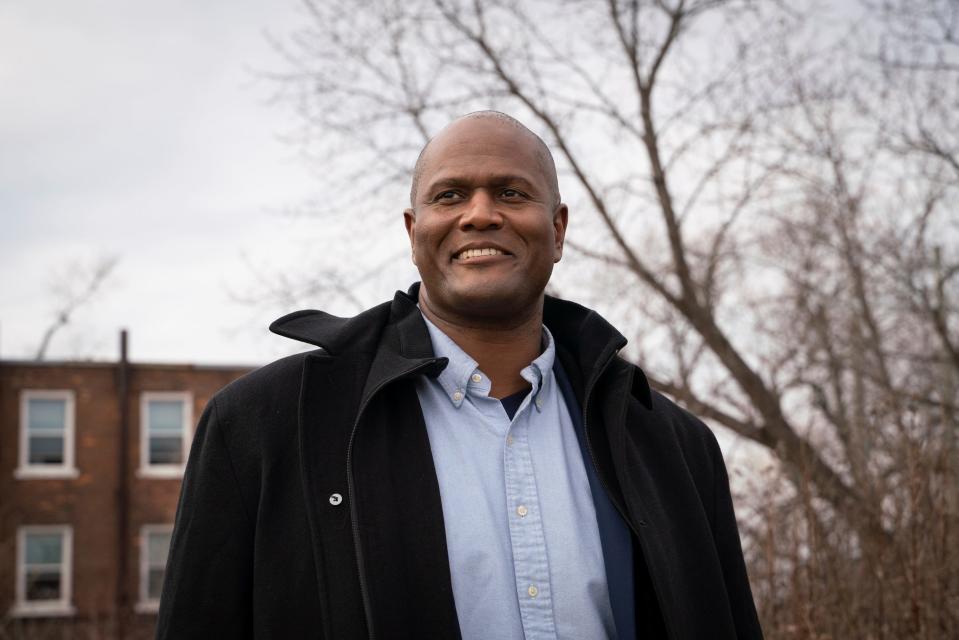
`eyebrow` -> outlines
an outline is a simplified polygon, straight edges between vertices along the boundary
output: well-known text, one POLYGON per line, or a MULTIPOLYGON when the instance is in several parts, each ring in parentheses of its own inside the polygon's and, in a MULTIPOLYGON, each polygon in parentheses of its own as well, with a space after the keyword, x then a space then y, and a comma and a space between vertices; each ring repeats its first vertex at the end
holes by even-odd
POLYGON ((470 188, 474 187, 476 183, 486 184, 494 186, 501 186, 509 184, 515 184, 529 190, 536 191, 536 186, 528 179, 522 176, 514 174, 503 174, 499 175, 490 175, 478 180, 474 180, 454 177, 442 178, 428 185, 423 193, 430 194, 435 192, 439 189, 455 187, 470 188))

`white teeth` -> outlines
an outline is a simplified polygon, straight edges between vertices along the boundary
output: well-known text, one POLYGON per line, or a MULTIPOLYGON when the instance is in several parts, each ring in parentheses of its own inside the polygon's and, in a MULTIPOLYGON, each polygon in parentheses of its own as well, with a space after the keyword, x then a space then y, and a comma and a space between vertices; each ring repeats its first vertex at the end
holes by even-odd
POLYGON ((504 255, 504 252, 494 248, 482 248, 478 249, 467 249, 460 253, 458 257, 460 259, 468 259, 481 256, 504 255))

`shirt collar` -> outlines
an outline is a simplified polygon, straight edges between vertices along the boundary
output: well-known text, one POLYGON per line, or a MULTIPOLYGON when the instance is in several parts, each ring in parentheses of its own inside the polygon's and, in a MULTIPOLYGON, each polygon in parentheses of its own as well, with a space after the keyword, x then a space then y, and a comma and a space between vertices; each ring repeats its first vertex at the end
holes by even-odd
MULTIPOLYGON (((457 408, 461 406, 467 394, 488 396, 491 386, 488 376, 478 368, 478 363, 446 334, 423 314, 423 318, 430 336, 435 357, 444 357, 448 359, 448 364, 436 378, 450 401, 457 408)), ((543 410, 539 397, 549 383, 551 371, 556 357, 555 342, 547 327, 542 325, 544 351, 520 372, 521 376, 531 384, 534 404, 538 410, 543 410)))

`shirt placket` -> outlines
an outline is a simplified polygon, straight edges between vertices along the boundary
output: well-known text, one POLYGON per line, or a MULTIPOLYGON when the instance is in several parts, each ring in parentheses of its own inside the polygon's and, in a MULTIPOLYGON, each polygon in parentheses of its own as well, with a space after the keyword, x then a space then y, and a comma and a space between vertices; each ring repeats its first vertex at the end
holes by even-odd
POLYGON ((556 637, 545 539, 529 441, 530 422, 536 413, 532 408, 531 401, 538 396, 535 382, 534 390, 517 412, 507 435, 504 466, 509 528, 520 613, 527 640, 556 637))

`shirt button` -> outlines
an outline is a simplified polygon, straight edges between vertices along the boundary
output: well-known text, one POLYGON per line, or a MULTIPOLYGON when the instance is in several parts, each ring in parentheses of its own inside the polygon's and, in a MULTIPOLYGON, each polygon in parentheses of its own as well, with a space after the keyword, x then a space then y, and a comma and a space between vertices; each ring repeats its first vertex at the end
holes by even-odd
POLYGON ((542 407, 544 403, 544 401, 542 397, 538 396, 535 402, 537 408, 542 409, 542 407))
POLYGON ((471 378, 474 383, 478 383, 482 381, 482 377, 480 374, 476 373, 477 374, 473 374, 471 378))
POLYGON ((527 591, 530 597, 534 597, 535 598, 538 594, 538 588, 534 585, 530 585, 527 591))
POLYGON ((508 446, 512 446, 512 445, 514 441, 513 436, 509 435, 510 436, 507 436, 506 442, 508 446))
POLYGON ((520 505, 517 509, 517 513, 520 517, 524 517, 528 514, 528 510, 526 506, 524 505, 520 505))
POLYGON ((452 398, 455 402, 459 402, 463 397, 463 395, 461 391, 457 391, 453 393, 452 398))
POLYGON ((342 503, 342 495, 338 493, 334 493, 329 496, 329 503, 334 506, 336 506, 342 503))

